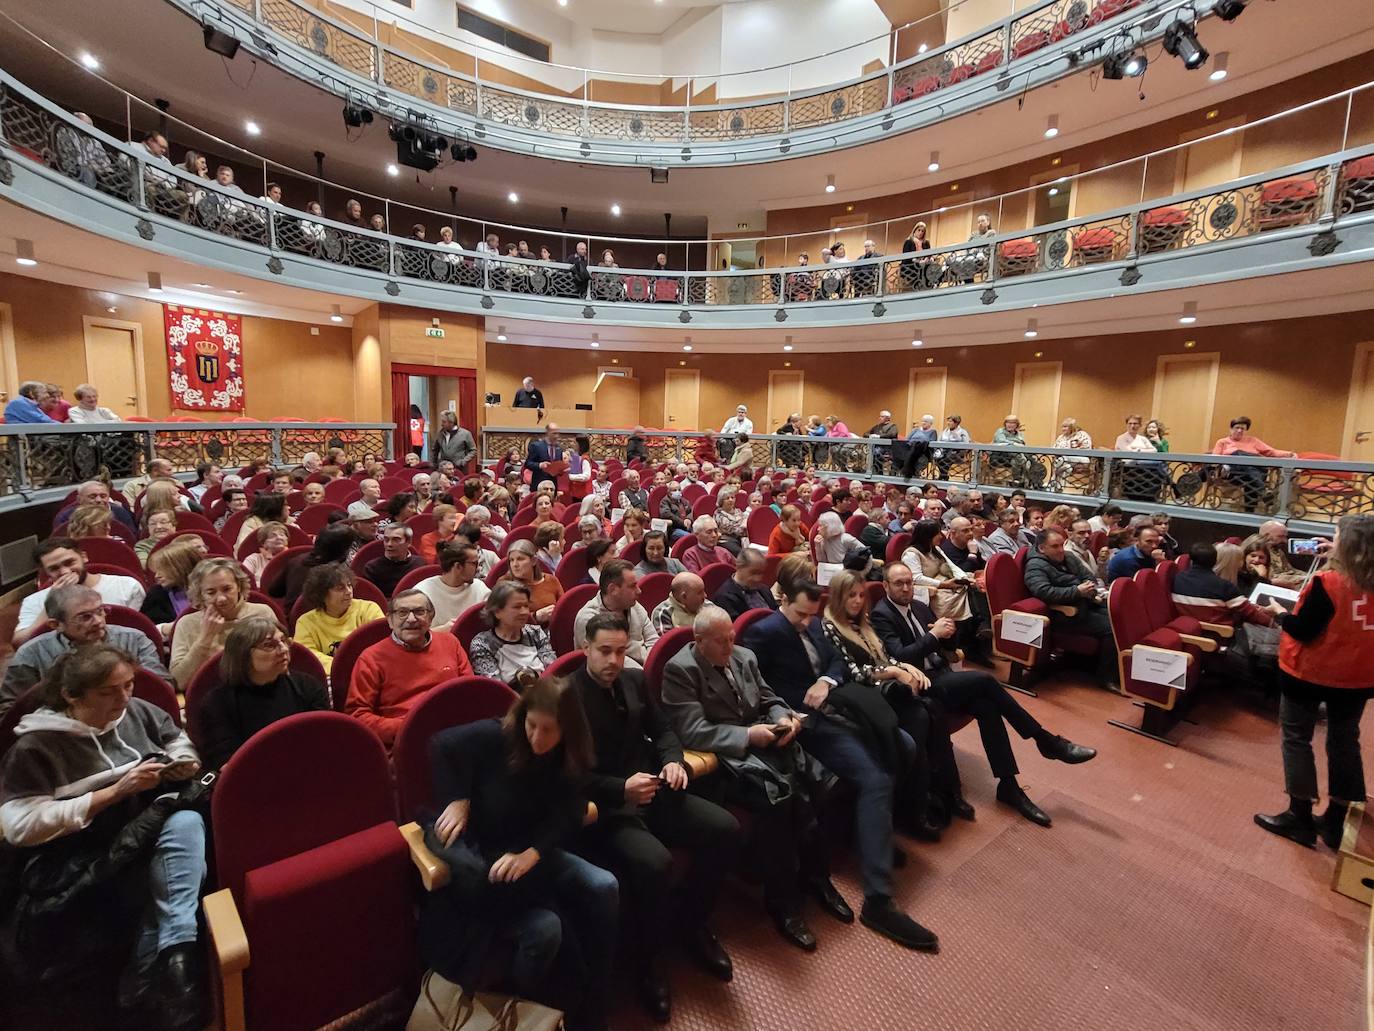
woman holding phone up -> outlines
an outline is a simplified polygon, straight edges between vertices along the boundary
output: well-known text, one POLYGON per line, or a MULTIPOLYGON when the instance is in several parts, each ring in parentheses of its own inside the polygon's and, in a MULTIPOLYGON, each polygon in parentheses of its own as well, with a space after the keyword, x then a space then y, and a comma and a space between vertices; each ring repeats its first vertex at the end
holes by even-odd
POLYGON ((1285 788, 1290 800, 1288 809, 1276 815, 1255 814, 1255 822, 1266 830, 1310 847, 1319 835, 1332 850, 1339 845, 1348 804, 1365 801, 1365 785, 1359 734, 1361 716, 1374 688, 1374 515, 1349 515, 1340 520, 1331 550, 1328 568, 1312 575, 1302 590, 1293 613, 1280 617, 1279 663, 1281 696, 1280 713, 1285 788), (1319 793, 1312 739, 1322 703, 1327 715, 1328 807, 1318 819, 1312 815, 1319 793))

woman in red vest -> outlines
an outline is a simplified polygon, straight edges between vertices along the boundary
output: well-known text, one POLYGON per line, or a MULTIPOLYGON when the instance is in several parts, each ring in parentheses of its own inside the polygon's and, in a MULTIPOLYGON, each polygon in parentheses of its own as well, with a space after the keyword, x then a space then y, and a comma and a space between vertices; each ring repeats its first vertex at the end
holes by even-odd
POLYGON ((1281 699, 1282 754, 1289 809, 1276 815, 1255 814, 1255 822, 1265 829, 1310 847, 1319 833, 1329 847, 1338 847, 1348 803, 1365 801, 1365 786, 1359 736, 1360 720, 1367 700, 1374 692, 1374 515, 1354 515, 1341 518, 1330 554, 1329 568, 1313 575, 1303 589, 1294 612, 1282 617, 1279 656, 1281 699), (1322 702, 1327 710, 1328 807, 1316 820, 1312 811, 1319 794, 1312 740, 1322 702))
POLYGON ((424 455, 426 423, 419 405, 413 404, 410 407, 409 430, 409 439, 411 451, 420 456, 424 455))

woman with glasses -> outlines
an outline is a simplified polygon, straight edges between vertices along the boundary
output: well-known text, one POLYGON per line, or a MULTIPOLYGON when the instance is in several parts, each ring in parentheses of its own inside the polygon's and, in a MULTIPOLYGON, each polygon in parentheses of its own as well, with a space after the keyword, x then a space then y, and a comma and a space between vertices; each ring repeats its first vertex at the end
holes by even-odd
POLYGON ((289 669, 290 643, 274 619, 254 616, 238 621, 228 633, 219 663, 222 684, 211 690, 200 713, 197 730, 206 764, 212 769, 222 766, 252 735, 270 724, 293 714, 331 708, 330 697, 323 684, 308 675, 289 669))

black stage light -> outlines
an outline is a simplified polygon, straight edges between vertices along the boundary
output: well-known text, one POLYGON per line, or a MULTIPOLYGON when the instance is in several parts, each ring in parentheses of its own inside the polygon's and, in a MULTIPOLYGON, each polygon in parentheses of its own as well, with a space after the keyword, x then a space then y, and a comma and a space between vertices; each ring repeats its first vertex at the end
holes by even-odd
POLYGON ((461 141, 453 143, 450 149, 451 158, 456 162, 463 162, 467 160, 466 155, 466 148, 461 141))
POLYGON ((478 153, 475 148, 470 144, 465 147, 464 154, 465 160, 469 162, 475 162, 478 158, 478 153))
POLYGON ((655 166, 651 166, 651 182, 657 184, 667 183, 669 180, 669 170, 667 167, 655 166))
POLYGON ((206 22, 203 27, 204 44, 205 48, 228 59, 234 59, 240 47, 240 41, 231 34, 206 22))
POLYGON ((353 104, 346 104, 343 109, 343 119, 347 127, 354 128, 359 128, 374 121, 374 113, 369 109, 353 104))
POLYGON ((1213 8, 1214 13, 1224 21, 1230 22, 1236 20, 1246 9, 1248 0, 1217 0, 1213 8))
POLYGON ((1166 31, 1163 41, 1163 45, 1166 52, 1179 58, 1189 70, 1197 69, 1207 61, 1209 54, 1200 42, 1193 26, 1180 22, 1176 22, 1166 31))
POLYGON ((1118 80, 1128 77, 1138 77, 1144 74, 1148 63, 1145 54, 1138 52, 1112 55, 1105 59, 1103 63, 1103 78, 1110 80, 1118 80))

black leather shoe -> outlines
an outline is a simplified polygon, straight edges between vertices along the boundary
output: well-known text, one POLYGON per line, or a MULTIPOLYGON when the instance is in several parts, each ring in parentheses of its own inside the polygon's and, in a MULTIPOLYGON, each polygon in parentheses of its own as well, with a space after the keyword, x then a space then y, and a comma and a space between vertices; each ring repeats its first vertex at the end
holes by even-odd
POLYGON ((1074 743, 1061 736, 1052 735, 1039 742, 1038 747, 1042 755, 1050 759, 1059 761, 1069 764, 1077 764, 1086 762, 1096 757, 1097 753, 1096 749, 1074 743))
POLYGON ((728 983, 733 979, 733 969, 732 960, 710 928, 703 924, 690 934, 688 941, 688 951, 702 968, 718 980, 728 983))
POLYGON ((161 1017, 162 1026, 172 1031, 189 1031, 203 1027, 208 1019, 208 997, 204 988, 200 949, 196 943, 185 943, 166 948, 158 957, 154 1003, 161 1017))
POLYGON ((650 964, 649 968, 641 975, 638 984, 639 997, 645 1008, 657 1023, 667 1023, 671 1018, 671 993, 667 976, 654 964, 650 964))
POLYGON ((808 888, 815 899, 829 915, 844 923, 852 923, 855 917, 854 912, 829 878, 815 880, 809 883, 808 888))
POLYGON ((874 896, 865 900, 860 917, 862 924, 910 949, 935 953, 939 951, 938 939, 935 934, 895 907, 891 899, 885 896, 874 896))
POLYGON ((780 935, 788 942, 808 952, 815 951, 817 947, 817 940, 802 916, 796 913, 788 914, 774 913, 773 918, 774 924, 780 935))
POLYGON ((966 821, 973 822, 976 818, 975 809, 960 795, 949 802, 949 810, 952 815, 966 821))
POLYGON ((1032 801, 1014 781, 1009 780, 999 783, 996 794, 997 800, 1013 809, 1032 822, 1047 828, 1053 824, 1051 818, 1032 801))
POLYGON ((1338 804, 1333 802, 1328 804, 1326 811, 1317 819, 1318 832, 1324 843, 1333 850, 1339 849, 1343 835, 1348 806, 1344 804, 1338 804))
POLYGON ((916 840, 931 843, 937 843, 941 840, 942 828, 938 825, 927 820, 912 820, 905 829, 909 835, 916 840))
POLYGON ((1286 838, 1306 847, 1314 847, 1317 836, 1316 822, 1309 813, 1295 812, 1292 808, 1276 815, 1255 814, 1254 819, 1255 823, 1267 831, 1286 838))

